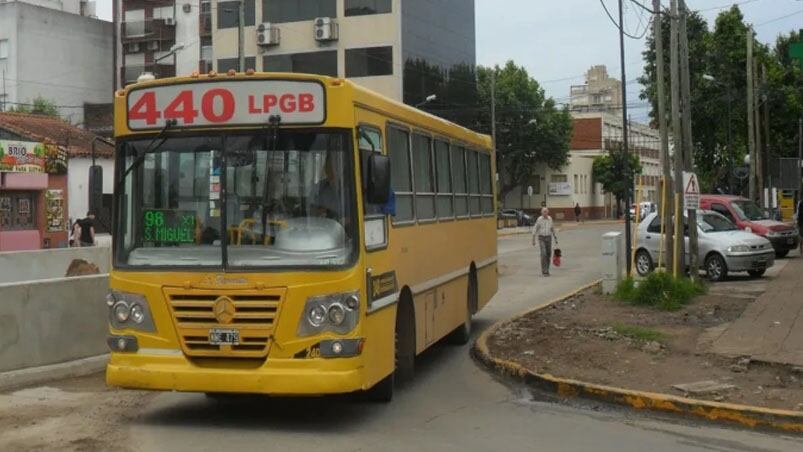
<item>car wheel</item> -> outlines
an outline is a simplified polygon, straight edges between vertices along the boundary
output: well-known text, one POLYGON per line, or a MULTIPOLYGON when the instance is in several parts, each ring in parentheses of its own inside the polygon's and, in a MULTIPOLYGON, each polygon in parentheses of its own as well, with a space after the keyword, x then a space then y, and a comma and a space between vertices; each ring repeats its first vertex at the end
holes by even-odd
POLYGON ((762 269, 760 270, 749 270, 748 273, 751 277, 757 278, 762 276, 765 274, 766 270, 767 269, 762 269))
POLYGON ((727 275, 727 268, 724 260, 721 256, 717 254, 713 254, 707 258, 705 262, 705 266, 708 277, 711 281, 721 281, 725 279, 727 275))
POLYGON ((637 271, 640 276, 645 276, 653 271, 653 264, 652 259, 650 255, 646 250, 640 249, 636 254, 636 267, 637 271))
POLYGON ((783 258, 787 256, 789 254, 790 250, 784 250, 780 251, 776 251, 776 257, 779 258, 783 258))

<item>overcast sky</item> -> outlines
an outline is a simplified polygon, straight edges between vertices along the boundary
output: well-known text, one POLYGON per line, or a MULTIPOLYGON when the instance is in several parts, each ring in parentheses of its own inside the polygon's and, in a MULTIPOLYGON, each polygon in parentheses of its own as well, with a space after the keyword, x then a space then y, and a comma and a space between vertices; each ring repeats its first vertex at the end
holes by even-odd
MULTIPOLYGON (((580 84, 584 81, 583 73, 594 64, 606 64, 612 77, 620 78, 618 36, 617 29, 605 14, 599 0, 475 0, 477 11, 477 62, 484 65, 501 64, 510 59, 526 67, 532 76, 542 83, 548 94, 560 102, 567 102, 570 84, 580 84)), ((778 34, 803 28, 803 0, 738 0, 747 22, 754 24, 759 40, 766 43, 773 42, 778 34)), ((633 80, 642 74, 643 62, 641 52, 644 48, 645 40, 626 39, 626 80, 633 80)), ((640 35, 648 21, 647 13, 626 0, 625 29, 633 35, 640 35)), ((687 0, 690 9, 701 10, 711 27, 718 12, 734 3, 726 0, 687 0)), ((99 17, 110 21, 112 0, 98 0, 97 7, 99 17)), ((627 104, 639 103, 637 96, 642 86, 631 82, 628 86, 629 99, 627 104)), ((647 109, 633 109, 632 116, 634 120, 645 120, 647 109)), ((603 0, 614 15, 617 14, 617 0, 603 0)), ((651 5, 651 0, 639 0, 643 3, 651 5)), ((667 6, 670 0, 662 0, 667 6)), ((194 3, 198 0, 186 0, 194 3)))

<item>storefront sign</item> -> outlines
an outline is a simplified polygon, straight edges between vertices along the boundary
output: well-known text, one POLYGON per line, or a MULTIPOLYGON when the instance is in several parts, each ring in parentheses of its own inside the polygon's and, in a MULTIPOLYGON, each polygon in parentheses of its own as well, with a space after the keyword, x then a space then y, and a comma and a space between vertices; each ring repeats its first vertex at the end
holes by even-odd
POLYGON ((0 172, 45 172, 45 157, 46 151, 45 146, 41 143, 20 141, 0 140, 0 172))
POLYGON ((567 182, 553 182, 549 184, 549 188, 548 186, 550 196, 565 196, 572 195, 573 193, 572 185, 567 182))
POLYGON ((65 230, 65 224, 64 203, 63 190, 59 189, 54 189, 45 191, 47 232, 61 232, 65 230))

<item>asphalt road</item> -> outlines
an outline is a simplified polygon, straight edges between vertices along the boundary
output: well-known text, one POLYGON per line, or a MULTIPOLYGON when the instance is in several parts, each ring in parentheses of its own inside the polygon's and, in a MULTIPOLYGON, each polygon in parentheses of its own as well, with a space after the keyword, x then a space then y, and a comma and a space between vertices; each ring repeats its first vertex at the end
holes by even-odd
MULTIPOLYGON (((150 400, 143 413, 129 421, 128 448, 146 451, 224 451, 231 450, 310 451, 515 451, 554 450, 599 451, 690 450, 723 451, 802 450, 802 438, 718 427, 704 422, 647 416, 612 407, 547 401, 527 389, 502 383, 478 366, 469 355, 469 346, 437 345, 418 359, 416 381, 397 393, 393 403, 385 405, 367 404, 339 398, 284 399, 250 398, 222 403, 194 394, 164 393, 150 400)), ((527 235, 500 238, 500 292, 475 320, 475 335, 493 323, 531 307, 543 304, 599 277, 600 234, 622 226, 585 225, 559 233, 565 264, 548 279, 541 277, 536 254, 527 235)))

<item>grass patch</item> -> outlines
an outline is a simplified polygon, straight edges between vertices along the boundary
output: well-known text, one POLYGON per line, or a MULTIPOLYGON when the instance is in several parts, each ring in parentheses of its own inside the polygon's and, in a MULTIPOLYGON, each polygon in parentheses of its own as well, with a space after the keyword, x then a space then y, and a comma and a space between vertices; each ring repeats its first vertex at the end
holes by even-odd
POLYGON ((671 274, 664 272, 653 272, 637 283, 633 278, 627 278, 620 282, 614 294, 616 299, 632 304, 646 306, 667 311, 675 311, 690 303, 694 297, 705 293, 706 287, 700 282, 694 282, 684 277, 674 278, 671 274))
POLYGON ((663 342, 666 338, 665 334, 657 330, 631 325, 617 324, 612 327, 617 334, 633 339, 648 342, 652 341, 663 342))

